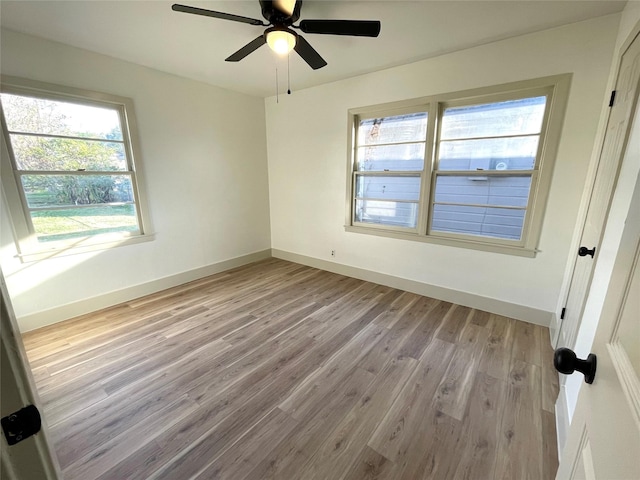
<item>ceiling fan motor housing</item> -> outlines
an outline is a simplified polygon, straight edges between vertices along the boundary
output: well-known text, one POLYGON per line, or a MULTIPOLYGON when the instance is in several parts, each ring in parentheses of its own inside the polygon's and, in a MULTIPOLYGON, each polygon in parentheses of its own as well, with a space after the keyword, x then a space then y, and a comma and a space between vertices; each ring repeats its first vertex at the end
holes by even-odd
POLYGON ((279 10, 275 5, 273 1, 265 0, 260 0, 260 3, 263 17, 273 25, 276 26, 290 26, 299 19, 302 1, 297 1, 291 15, 286 12, 279 10))

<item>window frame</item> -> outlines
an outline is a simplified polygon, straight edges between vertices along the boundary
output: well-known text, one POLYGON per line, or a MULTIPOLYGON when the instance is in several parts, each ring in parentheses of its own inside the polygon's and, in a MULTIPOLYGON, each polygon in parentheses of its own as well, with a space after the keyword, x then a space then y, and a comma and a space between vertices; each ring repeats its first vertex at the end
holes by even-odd
MULTIPOLYGON (((431 122, 432 115, 429 111, 429 105, 420 103, 416 105, 406 106, 390 109, 384 111, 384 116, 390 116, 403 115, 423 112, 427 112, 427 134, 424 141, 425 145, 425 152, 423 160, 423 167, 422 171, 405 171, 401 170, 389 171, 374 171, 365 173, 357 170, 357 146, 354 142, 358 135, 358 122, 353 121, 353 138, 354 144, 352 152, 353 158, 352 162, 353 170, 349 173, 352 177, 352 189, 355 194, 358 175, 365 176, 403 176, 420 177, 420 196, 417 202, 419 208, 423 201, 424 186, 426 181, 425 174, 425 166, 428 161, 428 154, 432 146, 429 142, 429 122, 431 122)), ((418 234, 422 227, 422 215, 418 215, 416 224, 416 228, 404 227, 397 227, 389 225, 380 224, 376 224, 375 227, 380 229, 418 234)), ((362 222, 357 222, 355 205, 357 198, 354 193, 352 204, 353 202, 351 219, 352 225, 367 228, 372 224, 362 222)), ((365 120, 378 118, 381 116, 379 111, 374 112, 373 111, 357 116, 358 120, 365 120)))
POLYGON ((348 150, 345 228, 346 232, 361 233, 508 254, 530 257, 536 256, 557 150, 560 138, 572 74, 564 74, 456 92, 447 93, 371 106, 348 109, 348 150), (357 152, 357 131, 360 120, 388 116, 413 110, 428 112, 425 158, 421 186, 417 227, 411 231, 406 228, 400 229, 396 226, 356 222, 355 187, 357 152), (481 171, 439 170, 437 165, 442 113, 447 107, 468 106, 534 97, 546 95, 547 100, 534 167, 530 170, 481 171), (478 175, 495 177, 514 176, 531 176, 531 184, 520 241, 501 238, 432 230, 435 184, 437 176, 473 176, 478 175))
POLYGON ((63 240, 54 240, 44 243, 38 242, 30 212, 34 209, 29 207, 24 189, 21 185, 20 177, 31 172, 19 169, 12 148, 9 130, 5 122, 4 114, 0 115, 2 134, 1 154, 2 158, 2 186, 11 220, 18 256, 23 262, 40 260, 57 255, 107 249, 112 247, 137 243, 153 239, 150 219, 148 213, 143 179, 141 158, 133 103, 131 99, 110 94, 47 83, 17 77, 2 75, 0 79, 0 92, 43 99, 111 109, 118 113, 122 134, 122 141, 114 141, 122 144, 126 159, 126 170, 100 171, 81 171, 45 170, 34 172, 40 175, 50 176, 67 174, 76 176, 93 175, 125 176, 130 178, 138 228, 137 232, 118 232, 89 235, 63 240))

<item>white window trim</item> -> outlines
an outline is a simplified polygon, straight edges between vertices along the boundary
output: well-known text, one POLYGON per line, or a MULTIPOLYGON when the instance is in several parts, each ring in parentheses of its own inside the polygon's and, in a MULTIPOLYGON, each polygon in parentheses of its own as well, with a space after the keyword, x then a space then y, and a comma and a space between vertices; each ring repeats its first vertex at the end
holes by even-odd
POLYGON ((56 256, 74 254, 105 249, 153 240, 151 220, 148 212, 142 162, 133 103, 131 99, 114 95, 36 81, 24 78, 2 75, 0 79, 0 92, 53 99, 77 101, 87 105, 103 106, 106 104, 118 110, 121 117, 121 128, 127 131, 123 138, 131 170, 125 173, 131 176, 140 232, 132 235, 118 235, 102 234, 43 244, 38 242, 31 225, 31 220, 22 191, 18 186, 16 173, 9 151, 8 133, 3 119, 0 150, 3 199, 6 203, 10 217, 18 256, 22 262, 38 261, 56 256))
MULTIPOLYGON (((558 75, 463 91, 436 95, 366 107, 353 108, 348 111, 348 133, 346 206, 345 211, 345 231, 373 235, 528 257, 536 257, 553 170, 560 139, 572 74, 558 75), (446 106, 480 104, 526 96, 533 96, 543 91, 548 97, 546 113, 541 131, 544 141, 540 143, 535 166, 532 173, 532 186, 521 241, 512 241, 504 239, 442 232, 430 232, 432 209, 431 193, 435 183, 436 139, 437 123, 441 107, 446 106), (420 203, 420 214, 416 230, 389 226, 355 222, 354 200, 355 180, 356 120, 393 115, 395 112, 417 111, 428 111, 428 122, 424 170, 422 176, 420 203)), ((507 171, 512 176, 517 171, 507 171)), ((492 176, 501 175, 491 171, 492 176)))

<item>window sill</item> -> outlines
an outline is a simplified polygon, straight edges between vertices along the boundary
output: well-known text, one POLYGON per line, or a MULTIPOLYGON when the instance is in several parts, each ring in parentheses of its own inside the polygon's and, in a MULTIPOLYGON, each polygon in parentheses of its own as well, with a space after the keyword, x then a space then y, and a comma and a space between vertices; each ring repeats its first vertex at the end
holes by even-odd
POLYGON ((455 239, 421 235, 416 233, 404 232, 380 228, 345 225, 346 232, 363 234, 414 241, 429 243, 453 247, 470 249, 488 252, 533 258, 538 254, 538 250, 506 245, 491 244, 482 242, 477 242, 470 240, 455 239))
POLYGON ((53 245, 49 248, 43 249, 29 249, 16 255, 20 259, 22 263, 27 263, 65 256, 80 254, 91 252, 108 250, 112 248, 151 241, 155 239, 155 234, 146 234, 112 239, 114 238, 99 238, 91 237, 78 239, 77 243, 69 244, 69 243, 53 245))

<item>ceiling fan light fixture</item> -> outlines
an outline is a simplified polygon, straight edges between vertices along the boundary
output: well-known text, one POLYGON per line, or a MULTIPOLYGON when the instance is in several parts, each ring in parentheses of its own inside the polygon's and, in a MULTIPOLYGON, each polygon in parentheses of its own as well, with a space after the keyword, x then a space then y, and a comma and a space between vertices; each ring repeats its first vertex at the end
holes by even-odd
POLYGON ((284 29, 269 29, 266 33, 266 39, 267 43, 272 50, 278 54, 285 55, 292 51, 296 44, 296 35, 288 30, 284 29))

